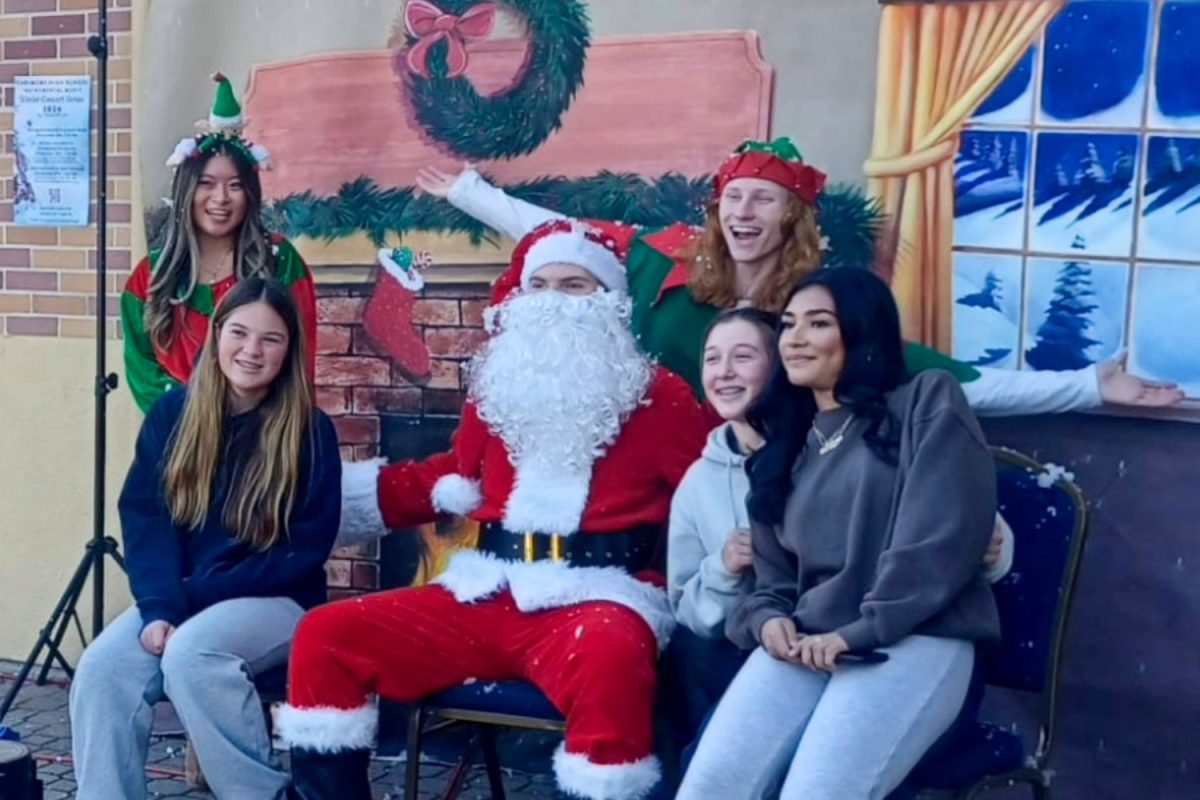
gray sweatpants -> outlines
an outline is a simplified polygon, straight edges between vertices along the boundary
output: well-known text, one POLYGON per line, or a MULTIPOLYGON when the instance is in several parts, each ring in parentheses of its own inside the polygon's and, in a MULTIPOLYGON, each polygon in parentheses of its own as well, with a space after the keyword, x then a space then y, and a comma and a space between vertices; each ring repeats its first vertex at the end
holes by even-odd
POLYGON ((974 646, 967 641, 911 635, 887 650, 890 661, 876 665, 841 665, 831 676, 775 659, 760 647, 753 653, 723 697, 701 739, 676 800, 753 800, 778 795, 781 800, 873 800, 887 796, 954 720, 964 702, 974 660, 974 646))
POLYGON ((148 653, 139 643, 142 619, 135 605, 118 616, 82 654, 70 691, 72 746, 79 800, 141 800, 147 797, 145 767, 151 731, 154 703, 168 697, 185 728, 213 794, 221 800, 272 800, 283 796, 290 777, 274 765, 261 704, 251 676, 285 662, 293 632, 304 610, 289 598, 241 598, 218 603, 187 620, 173 634, 161 658, 148 653))

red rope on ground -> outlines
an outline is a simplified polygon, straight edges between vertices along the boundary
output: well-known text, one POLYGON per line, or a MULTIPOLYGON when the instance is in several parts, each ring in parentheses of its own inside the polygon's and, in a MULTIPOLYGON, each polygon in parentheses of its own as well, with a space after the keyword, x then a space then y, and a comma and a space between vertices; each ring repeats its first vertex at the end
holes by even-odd
MULTIPOLYGON (((44 685, 50 685, 64 689, 69 688, 71 682, 67 679, 57 679, 47 678, 44 685)), ((17 675, 14 673, 0 673, 0 683, 5 682, 15 682, 17 675)))

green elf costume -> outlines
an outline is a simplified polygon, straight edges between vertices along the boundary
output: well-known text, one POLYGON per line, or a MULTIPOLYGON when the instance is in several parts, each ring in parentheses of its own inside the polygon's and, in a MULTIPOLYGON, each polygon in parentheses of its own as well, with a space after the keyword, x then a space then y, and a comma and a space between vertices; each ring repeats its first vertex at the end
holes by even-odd
MULTIPOLYGON (((145 308, 154 271, 162 251, 153 250, 135 266, 126 284, 121 299, 120 312, 124 338, 124 357, 127 382, 139 407, 146 412, 155 401, 170 388, 187 383, 206 338, 210 319, 220 301, 238 279, 238 268, 229 276, 212 284, 197 284, 189 296, 181 297, 175 311, 170 344, 166 348, 155 344, 145 326, 145 308)), ((241 109, 228 79, 219 73, 212 76, 218 84, 215 99, 207 121, 199 124, 203 132, 179 142, 166 164, 175 168, 190 159, 200 158, 218 149, 234 152, 257 168, 270 169, 270 158, 266 149, 243 139, 241 133, 244 122, 241 109)), ((311 272, 290 242, 278 234, 269 234, 271 277, 288 287, 298 307, 303 325, 310 376, 314 373, 316 334, 315 290, 311 272)))
MULTIPOLYGON (((634 305, 633 326, 646 350, 665 366, 683 377, 701 397, 700 358, 704 330, 720 308, 695 300, 688 287, 693 265, 681 256, 701 230, 683 223, 655 229, 605 221, 587 220, 607 233, 626 261, 629 290, 634 305)), ((1096 366, 1065 372, 1040 372, 977 368, 954 360, 920 344, 908 343, 904 354, 911 373, 934 367, 949 371, 957 378, 976 413, 991 415, 1050 413, 1092 408, 1103 404, 1096 366)), ((824 185, 825 175, 804 162, 794 145, 784 137, 773 142, 745 142, 722 163, 713 184, 717 197, 728 183, 739 178, 761 178, 779 184, 813 206, 824 185)), ((466 169, 457 177, 446 198, 453 206, 517 241, 540 223, 564 215, 509 196, 486 181, 474 169, 466 169)))

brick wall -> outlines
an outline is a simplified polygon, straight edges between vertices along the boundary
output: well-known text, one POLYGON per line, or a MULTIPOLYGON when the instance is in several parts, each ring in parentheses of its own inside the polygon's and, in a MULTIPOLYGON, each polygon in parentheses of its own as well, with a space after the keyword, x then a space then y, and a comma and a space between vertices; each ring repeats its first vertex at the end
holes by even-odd
MULTIPOLYGON (((414 320, 432 356, 432 377, 423 387, 413 384, 399 372, 388 357, 376 351, 365 334, 360 321, 371 287, 318 286, 317 403, 335 421, 344 457, 353 460, 378 456, 382 416, 399 415, 414 417, 457 416, 462 403, 461 366, 483 339, 482 313, 487 303, 486 286, 429 287, 415 304, 414 320)), ((378 542, 337 551, 326 566, 331 600, 379 587, 378 542)))
MULTIPOLYGON (((7 336, 93 337, 95 333, 95 228, 19 228, 13 225, 13 117, 14 77, 28 75, 97 75, 97 62, 87 51, 87 38, 98 30, 97 0, 1 0, 0 41, 3 50, 0 65, 0 315, 0 334, 7 336)), ((132 162, 131 101, 132 44, 130 0, 110 0, 108 19, 110 41, 108 115, 108 270, 109 314, 116 314, 116 298, 131 268, 132 162)), ((117 321, 109 322, 109 337, 117 336, 117 321)), ((97 150, 94 129, 91 150, 97 150)), ((93 158, 93 187, 97 168, 93 158)))

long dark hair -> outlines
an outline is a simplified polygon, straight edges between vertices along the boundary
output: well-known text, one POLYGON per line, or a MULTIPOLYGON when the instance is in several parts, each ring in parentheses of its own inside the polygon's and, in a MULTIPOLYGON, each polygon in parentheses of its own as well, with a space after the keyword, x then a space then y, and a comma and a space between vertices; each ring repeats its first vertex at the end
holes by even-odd
MULTIPOLYGON (((898 309, 889 287, 870 271, 856 268, 826 268, 804 279, 793 288, 787 302, 807 288, 821 286, 833 297, 845 355, 845 363, 834 390, 834 399, 868 422, 863 438, 876 457, 895 464, 898 442, 897 424, 886 404, 886 395, 900 385, 906 377, 898 309)), ((750 410, 748 420, 767 442, 748 462, 751 489, 748 505, 752 518, 771 525, 781 521, 791 483, 792 468, 806 441, 817 411, 813 390, 791 384, 783 364, 779 363, 761 397, 750 410)))
POLYGON ((144 312, 146 329, 155 345, 165 349, 170 347, 177 332, 175 322, 178 308, 189 300, 197 287, 199 276, 199 246, 194 224, 192 206, 197 186, 207 164, 218 155, 228 156, 234 164, 246 198, 245 214, 238 232, 235 246, 234 273, 238 280, 253 277, 267 278, 274 274, 275 264, 267 233, 261 219, 263 193, 257 167, 240 148, 220 142, 209 151, 187 159, 175 170, 172 186, 171 218, 166 225, 166 239, 153 271, 144 312))
POLYGON ((238 458, 223 514, 225 525, 254 550, 265 551, 287 534, 287 523, 299 494, 301 452, 307 438, 311 439, 314 403, 306 365, 305 344, 298 309, 288 289, 276 281, 249 277, 236 283, 223 298, 213 317, 204 349, 189 384, 183 412, 174 432, 164 474, 164 494, 174 522, 197 530, 208 516, 215 489, 224 458, 238 458), (258 439, 248 453, 226 453, 223 435, 227 413, 228 382, 218 363, 217 344, 223 326, 236 309, 257 302, 265 302, 283 321, 288 333, 288 353, 268 393, 255 412, 259 416, 258 439))

